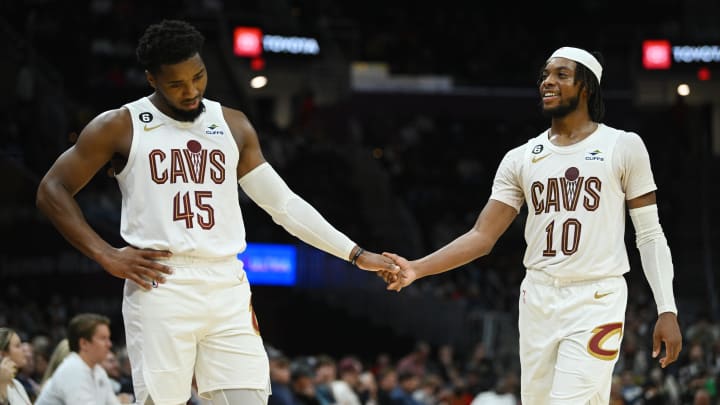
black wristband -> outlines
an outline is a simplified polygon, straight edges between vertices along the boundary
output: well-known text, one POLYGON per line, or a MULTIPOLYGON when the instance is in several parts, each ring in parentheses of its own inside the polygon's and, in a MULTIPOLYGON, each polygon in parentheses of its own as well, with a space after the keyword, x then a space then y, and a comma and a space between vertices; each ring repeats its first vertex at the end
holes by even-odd
POLYGON ((361 254, 365 251, 363 248, 359 247, 355 253, 352 258, 350 263, 354 266, 356 266, 357 259, 359 258, 361 254))

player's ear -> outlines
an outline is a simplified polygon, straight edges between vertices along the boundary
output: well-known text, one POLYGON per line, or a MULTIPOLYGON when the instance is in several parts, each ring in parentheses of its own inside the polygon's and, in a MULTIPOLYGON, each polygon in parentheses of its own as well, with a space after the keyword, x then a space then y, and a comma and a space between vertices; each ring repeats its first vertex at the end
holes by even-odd
POLYGON ((590 95, 590 91, 586 82, 585 83, 584 81, 580 83, 580 96, 586 98, 584 99, 589 99, 590 95))
POLYGON ((147 70, 145 70, 146 79, 151 87, 155 89, 156 89, 156 84, 154 76, 147 70))

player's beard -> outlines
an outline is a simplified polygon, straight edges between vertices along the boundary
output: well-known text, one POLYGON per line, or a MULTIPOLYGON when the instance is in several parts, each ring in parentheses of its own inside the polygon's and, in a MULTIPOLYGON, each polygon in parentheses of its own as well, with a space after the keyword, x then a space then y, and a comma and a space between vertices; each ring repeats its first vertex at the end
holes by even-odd
POLYGON ((168 105, 172 112, 175 119, 179 121, 188 122, 192 122, 198 117, 205 111, 205 107, 202 101, 200 101, 198 107, 192 110, 186 110, 177 108, 169 103, 168 105))
POLYGON ((541 110, 544 117, 549 118, 562 118, 566 116, 572 112, 576 110, 579 104, 579 94, 574 97, 569 99, 564 103, 552 108, 544 108, 541 102, 541 110))
POLYGON ((171 113, 172 118, 178 121, 185 122, 193 122, 197 118, 205 111, 205 107, 202 101, 202 96, 200 96, 200 101, 197 108, 191 110, 187 110, 175 107, 164 95, 161 91, 156 91, 156 95, 160 97, 171 113))

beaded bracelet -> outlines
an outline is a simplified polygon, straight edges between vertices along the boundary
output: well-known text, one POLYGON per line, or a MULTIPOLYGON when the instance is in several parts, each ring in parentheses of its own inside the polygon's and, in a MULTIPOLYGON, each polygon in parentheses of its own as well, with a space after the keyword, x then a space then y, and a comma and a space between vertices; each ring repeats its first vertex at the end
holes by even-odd
POLYGON ((357 259, 359 258, 361 254, 365 251, 364 249, 359 247, 358 249, 353 256, 351 260, 351 264, 354 266, 356 266, 357 259))

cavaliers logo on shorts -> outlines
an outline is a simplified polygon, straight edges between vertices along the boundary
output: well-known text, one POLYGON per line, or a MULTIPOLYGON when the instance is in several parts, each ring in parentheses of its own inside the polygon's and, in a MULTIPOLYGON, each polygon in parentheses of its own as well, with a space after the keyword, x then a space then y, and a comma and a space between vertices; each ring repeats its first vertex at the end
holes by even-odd
POLYGON ((588 342, 587 349, 592 356, 602 360, 612 360, 617 357, 619 350, 613 349, 610 350, 603 348, 603 344, 609 339, 614 336, 622 333, 623 323, 619 322, 602 325, 597 327, 593 330, 593 334, 588 342))

